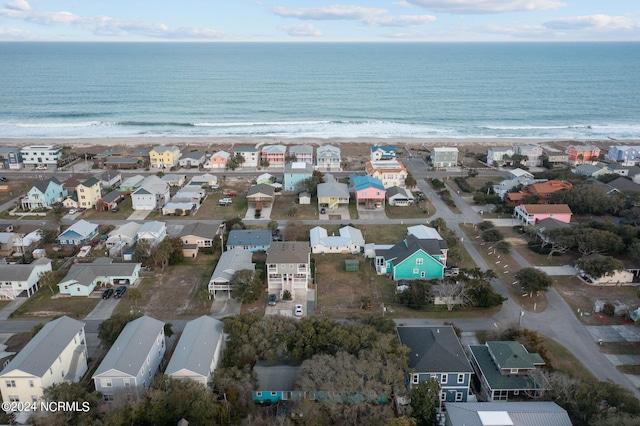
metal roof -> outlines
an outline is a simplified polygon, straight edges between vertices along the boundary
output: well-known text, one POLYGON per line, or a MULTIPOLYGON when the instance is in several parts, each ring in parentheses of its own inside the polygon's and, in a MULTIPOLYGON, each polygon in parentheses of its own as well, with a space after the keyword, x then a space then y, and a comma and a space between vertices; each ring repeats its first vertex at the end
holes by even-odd
POLYGON ((222 344, 223 328, 223 322, 208 316, 202 316, 187 323, 177 344, 165 371, 166 375, 174 374, 184 369, 191 371, 205 377, 209 376, 211 372, 211 365, 215 356, 218 346, 222 344))
POLYGON ((572 426, 571 421, 566 411, 555 403, 550 401, 523 401, 519 402, 486 402, 446 403, 446 414, 448 422, 451 426, 485 426, 489 424, 495 425, 499 423, 490 423, 490 419, 495 419, 494 413, 504 419, 508 419, 511 423, 500 423, 522 426, 572 426))
POLYGON ((229 282, 237 271, 246 269, 255 270, 255 264, 252 263, 252 252, 242 248, 235 248, 224 252, 223 252, 210 279, 210 282, 229 282))

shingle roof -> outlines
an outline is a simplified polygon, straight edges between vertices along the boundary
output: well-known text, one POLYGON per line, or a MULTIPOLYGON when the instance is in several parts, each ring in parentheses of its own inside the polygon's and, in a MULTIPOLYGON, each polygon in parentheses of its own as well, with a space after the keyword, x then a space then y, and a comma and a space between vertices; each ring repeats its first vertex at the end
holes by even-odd
POLYGON ((115 190, 108 193, 102 197, 102 200, 106 203, 111 203, 117 200, 123 196, 121 192, 117 190, 115 190))
POLYGON ((270 153, 285 154, 287 148, 283 145, 266 145, 262 147, 262 152, 265 153, 270 153))
POLYGON ((0 264, 0 277, 2 277, 2 281, 12 282, 13 281, 26 281, 29 277, 33 271, 34 266, 42 264, 50 263, 51 260, 43 257, 36 260, 30 264, 0 264))
POLYGON ((473 371, 462 346, 452 326, 428 326, 426 327, 397 327, 398 336, 402 344, 410 347, 409 360, 409 367, 416 372, 447 373, 472 373, 473 371))
POLYGON ((536 389, 537 384, 527 375, 502 375, 498 367, 494 362, 488 347, 484 345, 470 345, 469 348, 489 386, 494 390, 513 390, 536 389))
POLYGON ((317 194, 318 198, 335 197, 350 197, 348 186, 347 184, 336 182, 338 181, 329 181, 331 182, 321 183, 317 185, 317 194))
POLYGON ((572 212, 570 208, 567 204, 522 204, 520 207, 524 209, 528 214, 545 214, 549 213, 564 214, 571 214, 572 212))
POLYGON ((50 184, 53 183, 58 185, 62 185, 62 184, 59 180, 54 177, 49 178, 43 181, 35 181, 32 185, 44 194, 47 190, 50 184))
POLYGON ((15 357, 0 374, 4 375, 12 371, 17 370, 40 377, 48 370, 79 331, 84 327, 84 323, 70 318, 66 316, 62 317, 47 323, 44 326, 15 357))
POLYGON ((160 145, 155 147, 152 150, 158 153, 163 153, 169 151, 179 151, 179 149, 176 145, 169 146, 160 145))
POLYGON ((164 322, 158 320, 147 316, 143 316, 132 321, 126 325, 95 372, 93 378, 111 370, 115 370, 135 377, 145 361, 159 334, 164 328, 164 322))
POLYGON ((210 375, 210 368, 219 345, 222 344, 221 339, 223 332, 223 322, 205 315, 188 322, 185 327, 165 371, 166 375, 174 374, 183 369, 188 370, 206 377, 210 375))
POLYGON ((88 222, 82 219, 78 221, 73 224, 66 230, 59 235, 62 236, 68 233, 75 233, 80 236, 85 237, 89 236, 92 233, 97 229, 98 225, 93 223, 88 222))
POLYGON ((272 242, 266 253, 267 255, 266 263, 270 264, 287 263, 309 263, 310 247, 308 242, 272 242))
POLYGON ((307 145, 297 145, 289 147, 289 151, 292 155, 296 153, 307 154, 313 154, 314 149, 313 146, 307 145))
POLYGON ((416 251, 421 250, 431 256, 438 256, 442 254, 442 250, 447 248, 447 242, 441 239, 420 239, 413 235, 409 235, 406 239, 396 244, 390 249, 383 251, 385 260, 393 260, 393 264, 396 265, 400 263, 408 257, 414 254, 416 251))
POLYGON ((186 153, 181 156, 181 160, 192 159, 198 160, 200 159, 205 155, 204 152, 200 151, 193 151, 186 153))
POLYGON ((514 368, 525 369, 533 369, 537 365, 543 365, 544 362, 538 353, 529 353, 519 342, 511 341, 488 341, 486 344, 498 365, 502 369, 510 369, 514 368))
POLYGON ((274 196, 275 190, 272 186, 265 184, 258 184, 250 187, 247 193, 247 197, 249 197, 253 195, 262 194, 269 196, 274 196))
POLYGON ((178 235, 182 237, 183 236, 194 235, 200 237, 210 238, 213 239, 217 231, 218 227, 214 225, 198 222, 185 225, 178 235))
POLYGON ((272 239, 271 231, 267 230, 231 230, 228 235, 227 242, 227 246, 267 246, 271 243, 272 239))
POLYGON ((620 177, 612 181, 607 184, 612 188, 621 192, 629 192, 634 193, 640 192, 640 185, 624 177, 620 177))
POLYGON ((499 424, 495 422, 487 423, 486 418, 497 418, 497 416, 511 423, 502 422, 498 423, 503 425, 532 426, 571 426, 572 424, 567 412, 555 403, 550 401, 536 401, 502 402, 487 402, 446 403, 446 413, 448 424, 455 426, 484 426, 488 424, 499 424))
POLYGON ((100 180, 95 177, 91 177, 89 178, 80 184, 82 185, 89 188, 94 186, 95 185, 100 183, 100 180))
POLYGON ((258 150, 254 147, 250 147, 236 146, 238 147, 234 147, 234 152, 257 152, 258 150))
POLYGON ((396 186, 392 186, 386 190, 385 196, 389 199, 397 195, 403 198, 412 199, 414 198, 410 192, 404 188, 403 188, 396 186))
POLYGON ((88 286, 92 284, 97 277, 109 277, 113 276, 118 277, 131 276, 140 265, 141 264, 125 263, 120 263, 114 264, 101 261, 104 258, 99 258, 92 263, 84 263, 72 265, 68 273, 61 281, 62 282, 74 281, 81 285, 88 286))

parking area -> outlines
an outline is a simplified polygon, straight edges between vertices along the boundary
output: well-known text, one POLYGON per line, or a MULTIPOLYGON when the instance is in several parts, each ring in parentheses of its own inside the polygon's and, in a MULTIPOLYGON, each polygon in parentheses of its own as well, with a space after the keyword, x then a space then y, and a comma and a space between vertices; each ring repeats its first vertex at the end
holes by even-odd
POLYGON ((329 209, 327 208, 323 209, 319 209, 319 220, 328 220, 334 216, 339 216, 341 220, 349 220, 350 216, 349 212, 348 205, 340 205, 334 209, 329 209), (324 213, 321 212, 324 210, 324 213))
POLYGON ((589 331, 596 342, 612 343, 613 342, 640 342, 640 329, 632 325, 614 325, 610 326, 587 326, 587 330, 589 331))
POLYGON ((265 315, 273 315, 290 316, 294 316, 294 311, 295 305, 299 304, 303 306, 303 316, 307 316, 313 313, 309 311, 307 304, 308 299, 307 292, 303 291, 296 291, 296 299, 287 301, 283 300, 278 300, 275 306, 271 306, 267 305, 265 312, 265 315))

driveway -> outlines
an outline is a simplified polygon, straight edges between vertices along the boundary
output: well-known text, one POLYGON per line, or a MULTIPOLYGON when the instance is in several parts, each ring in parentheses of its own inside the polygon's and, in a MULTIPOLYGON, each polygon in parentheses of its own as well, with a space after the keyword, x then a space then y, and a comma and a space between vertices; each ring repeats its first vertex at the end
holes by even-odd
POLYGON ((221 319, 228 316, 239 315, 241 311, 241 304, 233 299, 222 298, 213 300, 210 313, 210 316, 217 319, 221 319))
POLYGON ((96 306, 83 320, 105 320, 110 318, 113 311, 121 299, 112 298, 106 299, 102 299, 96 306))
POLYGON ((129 221, 136 221, 145 220, 147 216, 151 213, 151 210, 136 210, 126 219, 129 221))
POLYGON ((537 266, 535 267, 551 276, 572 276, 576 275, 576 271, 574 267, 570 265, 566 265, 562 266, 544 267, 537 266))

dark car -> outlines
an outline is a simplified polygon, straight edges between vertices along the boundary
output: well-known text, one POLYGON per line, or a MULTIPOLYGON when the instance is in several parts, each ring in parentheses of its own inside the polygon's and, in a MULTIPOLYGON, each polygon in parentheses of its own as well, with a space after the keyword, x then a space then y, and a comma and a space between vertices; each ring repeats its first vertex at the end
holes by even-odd
POLYGON ((119 210, 119 208, 117 207, 115 207, 110 210, 113 212, 118 212, 119 210))
POLYGON ((268 299, 268 305, 273 306, 275 306, 277 302, 277 298, 275 294, 269 294, 268 299))
POLYGON ((104 290, 102 294, 102 298, 105 299, 109 299, 114 293, 114 289, 110 288, 109 288, 105 290, 104 290))
POLYGON ((321 208, 320 212, 321 214, 325 214, 326 213, 326 209, 325 208, 321 208))
POLYGON ((115 289, 114 294, 114 298, 121 298, 123 294, 127 291, 127 287, 125 286, 119 286, 115 289))
POLYGON ((8 182, 8 179, 6 177, 2 176, 0 176, 0 182, 8 182))

